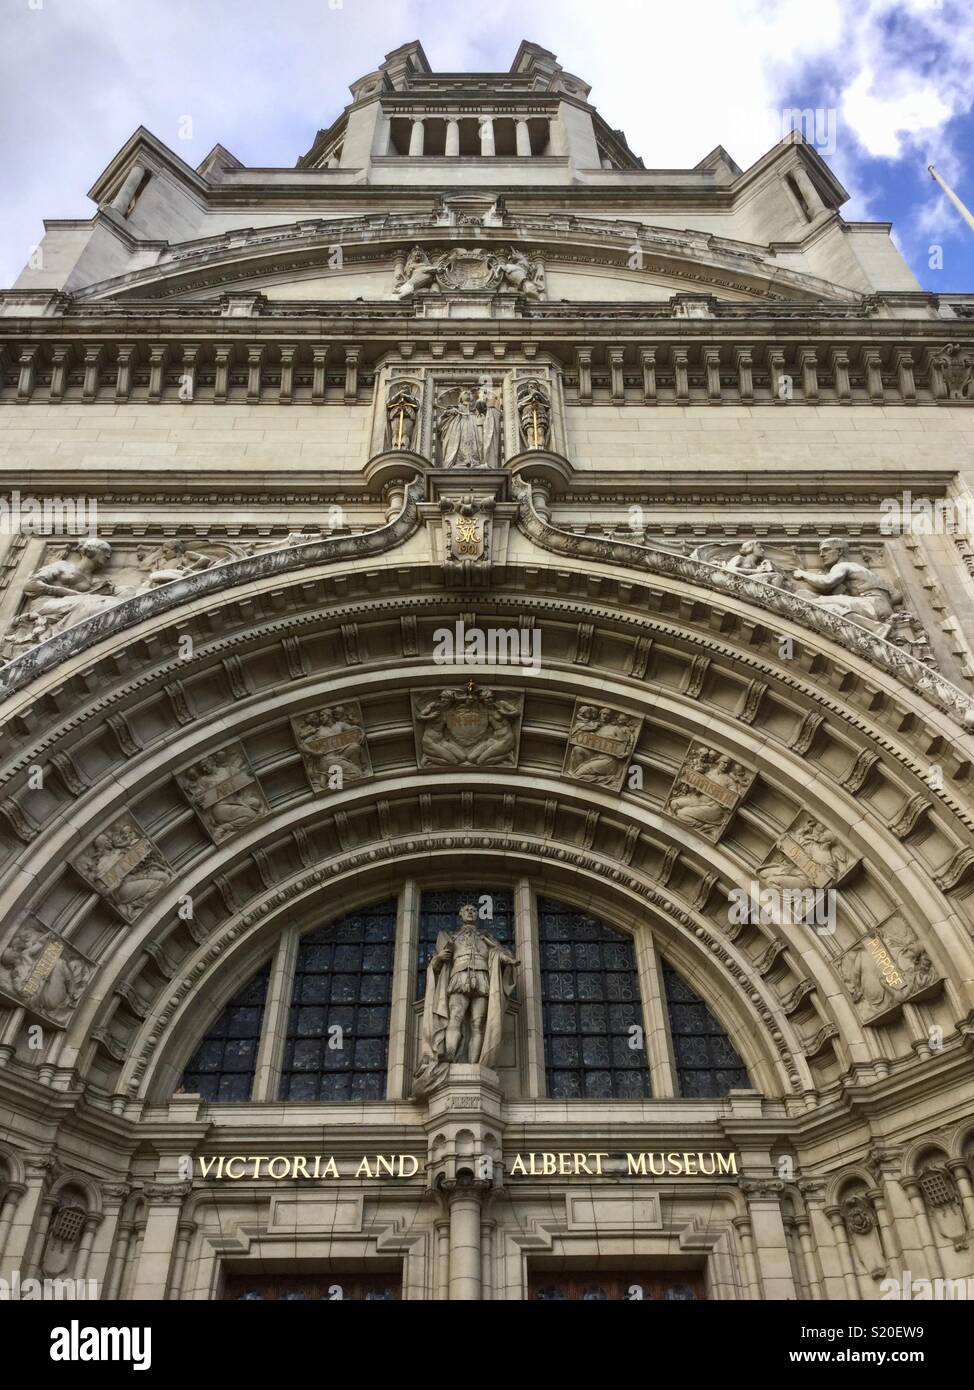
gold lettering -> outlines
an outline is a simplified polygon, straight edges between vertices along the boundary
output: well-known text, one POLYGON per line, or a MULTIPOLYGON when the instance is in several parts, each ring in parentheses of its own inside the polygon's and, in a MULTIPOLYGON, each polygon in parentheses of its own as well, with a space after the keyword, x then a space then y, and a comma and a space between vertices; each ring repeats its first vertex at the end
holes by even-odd
POLYGON ((683 1171, 681 1158, 678 1153, 672 1152, 666 1155, 666 1159, 668 1167, 667 1171, 673 1175, 680 1175, 683 1171))
POLYGON ((603 1176, 602 1165, 601 1159, 609 1157, 608 1152, 597 1152, 589 1155, 595 1162, 595 1175, 600 1177, 603 1176))
POLYGON ((399 1159, 399 1178, 410 1178, 416 1175, 419 1169, 419 1161, 415 1155, 401 1155, 399 1159), (407 1162, 413 1164, 411 1171, 407 1173, 404 1166, 407 1162))
POLYGON ((693 1155, 684 1152, 683 1157, 684 1170, 687 1175, 697 1175, 696 1159, 693 1155))
POLYGON ((511 1166, 510 1171, 512 1176, 518 1173, 523 1176, 527 1176, 523 1160, 520 1155, 516 1155, 511 1166))
POLYGON ((365 1176, 371 1179, 375 1176, 371 1171, 367 1157, 363 1157, 355 1175, 357 1177, 365 1176))
POLYGON ((733 1153, 729 1155, 717 1154, 717 1160, 718 1172, 737 1174, 736 1155, 733 1153))
POLYGON ((290 1176, 291 1172, 291 1162, 286 1156, 277 1156, 268 1160, 268 1173, 272 1180, 276 1181, 280 1181, 290 1176), (283 1164, 283 1168, 280 1172, 276 1171, 275 1166, 283 1164))
POLYGON ((295 1179, 302 1177, 306 1179, 310 1178, 307 1168, 307 1158, 302 1156, 296 1156, 293 1160, 293 1175, 295 1179))
POLYGON ((199 1157, 198 1161, 200 1166, 200 1172, 203 1179, 207 1178, 210 1170, 217 1162, 216 1158, 206 1159, 199 1157))
POLYGON ((543 1175, 548 1176, 552 1176, 557 1172, 556 1155, 552 1153, 545 1153, 542 1155, 543 1165, 543 1175))
POLYGON ((698 1154, 698 1158, 700 1162, 700 1171, 702 1175, 714 1175, 716 1172, 716 1155, 712 1152, 708 1154, 698 1154), (706 1159, 709 1159, 711 1165, 709 1169, 704 1166, 706 1159))
POLYGON ((376 1176, 377 1178, 384 1169, 390 1177, 395 1176, 393 1160, 384 1157, 380 1155, 376 1157, 376 1176))
POLYGON ((650 1153, 648 1156, 650 1173, 654 1176, 664 1176, 666 1172, 666 1165, 662 1153, 650 1153))
POLYGON ((573 1173, 572 1159, 572 1155, 566 1153, 562 1153, 558 1155, 559 1165, 559 1175, 564 1176, 569 1176, 573 1173))
POLYGON ((253 1165, 251 1176, 256 1179, 259 1175, 259 1166, 262 1159, 258 1156, 247 1160, 252 1161, 253 1165))
POLYGON ((629 1176, 647 1176, 647 1171, 646 1166, 647 1156, 644 1152, 637 1155, 631 1153, 627 1153, 627 1168, 629 1176))
POLYGON ((340 1176, 334 1156, 329 1156, 328 1160, 326 1164, 323 1176, 337 1178, 340 1176))
POLYGON ((592 1176, 591 1170, 588 1166, 587 1160, 585 1155, 576 1153, 574 1157, 576 1175, 582 1172, 592 1176))
POLYGON ((231 1180, 238 1180, 243 1177, 243 1173, 235 1174, 231 1172, 231 1164, 244 1164, 246 1160, 242 1157, 233 1157, 226 1160, 226 1176, 231 1180))

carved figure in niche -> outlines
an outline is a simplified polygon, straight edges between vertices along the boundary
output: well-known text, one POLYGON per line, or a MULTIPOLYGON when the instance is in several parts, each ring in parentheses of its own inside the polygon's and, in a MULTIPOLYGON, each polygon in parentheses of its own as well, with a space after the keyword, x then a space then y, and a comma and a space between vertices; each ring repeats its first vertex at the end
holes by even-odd
POLYGON ((618 790, 621 786, 643 722, 635 717, 610 709, 583 704, 576 707, 570 734, 564 769, 566 775, 618 790))
POLYGON ((123 817, 97 836, 91 845, 74 862, 79 873, 129 921, 134 921, 172 879, 172 872, 149 840, 132 821, 123 817))
POLYGON ((886 1262, 879 1236, 877 1219, 872 1206, 864 1195, 854 1194, 842 1199, 840 1209, 849 1239, 850 1247, 857 1264, 862 1272, 878 1279, 886 1269, 886 1262))
POLYGON ((410 383, 400 382, 391 384, 386 406, 387 424, 387 446, 392 449, 412 450, 420 406, 420 400, 416 388, 410 383))
POLYGON ((207 830, 216 843, 220 843, 255 821, 268 810, 267 805, 242 750, 230 748, 214 753, 186 771, 177 779, 207 830))
POLYGON ((418 733, 420 767, 465 766, 515 766, 519 727, 523 696, 516 701, 496 699, 493 691, 476 687, 472 681, 465 691, 445 690, 426 703, 421 696, 414 700, 414 716, 418 733))
POLYGON ((533 299, 541 299, 545 288, 545 274, 543 265, 539 260, 530 258, 525 252, 512 248, 505 259, 500 260, 499 264, 505 286, 518 293, 533 299))
POLYGON ((811 572, 799 569, 794 571, 793 578, 806 584, 816 592, 811 601, 831 612, 879 627, 888 627, 894 607, 901 602, 901 595, 891 581, 860 563, 848 559, 848 543, 841 539, 829 539, 820 543, 819 552, 823 565, 823 572, 811 572))
POLYGON ((495 939, 479 929, 476 906, 466 905, 460 909, 456 933, 440 932, 435 953, 428 966, 421 1036, 420 1064, 416 1076, 416 1091, 421 1094, 456 1061, 490 1066, 501 1048, 504 1011, 515 986, 515 971, 520 963, 495 939))
POLYGON ((335 770, 341 774, 341 784, 371 776, 372 771, 360 708, 356 705, 338 705, 317 711, 293 722, 296 738, 303 753, 310 780, 316 791, 332 790, 335 770))
POLYGON ((754 773, 733 762, 730 758, 711 750, 697 747, 691 750, 675 782, 666 806, 667 812, 679 820, 710 835, 716 835, 725 826, 754 779, 754 773))
POLYGON ((442 393, 436 424, 440 447, 440 458, 444 468, 497 468, 501 467, 502 425, 502 410, 499 394, 488 384, 484 384, 477 396, 470 388, 452 388, 442 393))
POLYGON ((811 817, 807 817, 779 840, 766 864, 759 869, 759 878, 767 884, 782 889, 826 888, 843 874, 851 864, 851 856, 834 834, 811 817))
POLYGON ((912 931, 900 918, 894 917, 843 954, 838 963, 839 973, 864 1022, 888 1021, 904 1001, 939 986, 934 966, 912 931))
POLYGON ((23 1005, 34 1010, 61 1027, 67 1023, 93 971, 93 967, 74 952, 71 947, 52 932, 30 923, 24 923, 17 927, 0 952, 0 988, 23 1005))
POLYGON ((548 393, 537 380, 531 380, 520 383, 517 393, 517 407, 522 443, 525 450, 537 450, 546 449, 549 443, 551 420, 551 405, 548 393))
POLYGON ((407 298, 416 293, 431 289, 435 282, 437 270, 445 257, 438 258, 436 262, 432 262, 423 248, 417 245, 413 249, 408 257, 400 277, 397 282, 395 293, 401 299, 407 298))

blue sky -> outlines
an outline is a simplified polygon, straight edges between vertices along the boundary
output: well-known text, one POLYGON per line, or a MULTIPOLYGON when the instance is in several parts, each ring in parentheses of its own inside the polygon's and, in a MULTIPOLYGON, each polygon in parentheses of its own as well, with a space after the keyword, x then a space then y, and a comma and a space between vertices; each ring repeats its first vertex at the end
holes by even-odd
POLYGON ((0 73, 0 287, 12 284, 42 234, 42 218, 90 216, 86 190, 135 128, 142 123, 194 166, 218 140, 250 166, 290 166, 348 101, 348 83, 376 67, 388 51, 418 36, 435 70, 507 70, 523 37, 554 50, 565 67, 593 84, 592 100, 650 167, 690 167, 719 143, 745 168, 779 139, 788 109, 815 110, 822 153, 853 196, 843 212, 847 219, 893 221, 895 237, 922 285, 932 290, 974 291, 974 237, 930 179, 925 167, 932 161, 974 209, 974 0, 598 0, 497 0, 484 10, 453 0, 145 0, 0 0, 3 34, 0 73))

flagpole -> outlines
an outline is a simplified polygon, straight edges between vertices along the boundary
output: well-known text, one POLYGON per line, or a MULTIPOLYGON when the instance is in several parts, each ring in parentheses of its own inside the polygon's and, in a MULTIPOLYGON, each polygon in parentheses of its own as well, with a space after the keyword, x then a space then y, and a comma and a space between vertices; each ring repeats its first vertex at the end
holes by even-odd
POLYGON ((935 182, 939 185, 967 223, 974 231, 974 216, 938 173, 933 165, 929 165, 928 170, 935 182))

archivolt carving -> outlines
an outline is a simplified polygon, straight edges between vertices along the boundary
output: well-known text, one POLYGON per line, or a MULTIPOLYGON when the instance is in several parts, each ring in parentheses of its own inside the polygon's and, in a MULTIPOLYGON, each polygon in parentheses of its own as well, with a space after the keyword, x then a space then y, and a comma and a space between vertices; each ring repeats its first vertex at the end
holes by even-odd
POLYGON ((663 550, 628 542, 600 540, 563 531, 541 517, 535 509, 530 486, 515 477, 512 484, 519 503, 519 526, 524 534, 548 551, 678 578, 734 597, 789 619, 844 646, 870 664, 889 673, 968 729, 974 729, 974 701, 939 674, 883 637, 869 631, 850 615, 824 608, 822 604, 743 573, 663 550))

